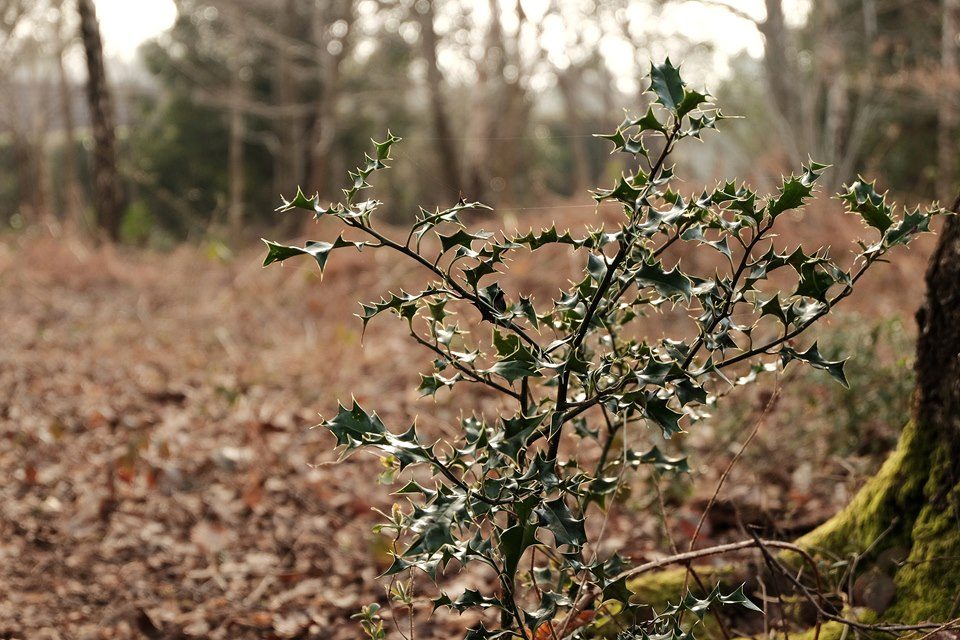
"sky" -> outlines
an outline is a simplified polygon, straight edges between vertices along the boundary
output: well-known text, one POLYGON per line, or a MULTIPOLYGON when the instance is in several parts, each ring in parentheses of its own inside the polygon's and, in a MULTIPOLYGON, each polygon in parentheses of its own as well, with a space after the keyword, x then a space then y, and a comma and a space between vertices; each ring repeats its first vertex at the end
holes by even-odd
MULTIPOLYGON (((173 0, 95 0, 107 55, 131 61, 135 58, 137 47, 146 40, 154 37, 172 25, 177 14, 173 0)), ((718 7, 706 7, 693 0, 672 5, 664 19, 676 25, 676 30, 695 40, 712 41, 723 59, 744 50, 757 57, 762 51, 762 40, 754 26, 718 7)), ((714 0, 713 5, 724 1, 759 18, 763 16, 763 0, 714 0)), ((788 15, 803 14, 804 0, 793 0, 787 4, 796 6, 794 11, 788 11, 788 15)), ((541 0, 525 0, 533 6, 541 0)), ((485 7, 487 2, 478 2, 478 7, 485 7)), ((613 52, 613 58, 619 57, 613 52)))
POLYGON ((137 47, 145 41, 159 34, 173 25, 176 15, 176 10, 173 0, 94 0, 96 7, 106 54, 111 57, 118 57, 128 61, 135 57, 137 47))

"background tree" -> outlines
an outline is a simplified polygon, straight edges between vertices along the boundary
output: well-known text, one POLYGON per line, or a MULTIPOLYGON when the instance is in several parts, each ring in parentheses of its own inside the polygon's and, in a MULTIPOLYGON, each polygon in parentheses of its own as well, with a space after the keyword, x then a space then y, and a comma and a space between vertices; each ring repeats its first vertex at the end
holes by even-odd
POLYGON ((94 203, 98 224, 108 237, 113 240, 119 239, 120 231, 125 204, 125 199, 118 169, 115 126, 116 113, 104 63, 103 49, 98 21, 92 0, 77 0, 80 34, 86 59, 87 81, 87 100, 94 141, 94 203))

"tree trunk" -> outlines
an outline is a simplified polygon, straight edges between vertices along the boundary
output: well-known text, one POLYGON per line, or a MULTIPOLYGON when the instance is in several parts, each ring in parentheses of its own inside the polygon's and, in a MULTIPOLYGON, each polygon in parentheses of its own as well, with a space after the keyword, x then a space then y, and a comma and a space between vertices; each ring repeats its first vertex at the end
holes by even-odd
POLYGON ((472 97, 473 103, 470 124, 470 144, 468 148, 470 199, 487 202, 490 198, 491 185, 494 174, 492 166, 493 154, 493 143, 498 131, 498 117, 503 118, 503 76, 505 65, 504 41, 500 19, 499 5, 497 0, 488 0, 490 11, 490 20, 486 31, 482 57, 477 62, 477 78, 476 89, 472 97))
POLYGON ((69 78, 64 61, 70 43, 62 29, 65 19, 64 12, 66 8, 65 4, 61 8, 58 20, 58 35, 61 39, 60 48, 56 56, 58 75, 59 100, 64 134, 62 146, 63 164, 63 196, 65 207, 64 215, 69 224, 79 226, 85 200, 79 180, 76 152, 76 125, 73 109, 73 96, 69 78))
MULTIPOLYGON (((763 65, 772 103, 784 130, 785 139, 792 145, 789 151, 793 161, 803 158, 802 151, 798 148, 797 141, 809 142, 803 139, 804 129, 802 122, 803 114, 801 101, 795 85, 798 76, 789 49, 789 36, 781 0, 765 0, 766 19, 757 25, 764 38, 764 48, 763 65)), ((808 150, 812 145, 805 144, 808 150)))
POLYGON ((960 18, 960 0, 941 0, 942 7, 941 36, 941 76, 940 81, 941 93, 938 106, 938 128, 937 132, 938 166, 937 197, 944 199, 949 198, 956 178, 957 128, 958 121, 957 106, 958 64, 957 52, 958 22, 960 18))
MULTIPOLYGON (((295 79, 294 62, 290 48, 286 41, 280 40, 276 44, 273 65, 272 90, 274 101, 280 112, 274 123, 276 136, 279 141, 277 152, 274 157, 274 192, 286 193, 293 187, 302 185, 302 175, 298 175, 302 156, 300 124, 300 116, 292 111, 297 102, 297 89, 295 79)), ((292 0, 286 0, 281 8, 281 18, 278 25, 283 35, 287 36, 291 34, 291 23, 296 17, 292 0)))
POLYGON ((811 549, 847 552, 866 549, 878 538, 877 553, 887 549, 901 549, 904 558, 892 577, 897 588, 895 601, 882 617, 902 622, 949 619, 960 611, 960 518, 960 219, 952 217, 945 225, 926 274, 927 296, 916 317, 919 329, 915 369, 917 381, 913 419, 905 428, 896 451, 844 511, 799 541, 811 549))
POLYGON ((590 172, 589 159, 585 140, 582 136, 583 132, 583 125, 580 117, 581 105, 577 97, 578 86, 576 82, 579 74, 571 68, 564 71, 557 71, 557 83, 564 102, 564 109, 568 128, 573 134, 569 139, 574 162, 573 181, 572 191, 574 195, 579 196, 583 195, 589 187, 590 179, 590 172))
POLYGON ((462 189, 459 157, 446 109, 443 93, 443 78, 438 63, 438 38, 435 30, 433 6, 431 2, 416 3, 413 10, 417 13, 420 26, 422 55, 427 68, 427 83, 437 158, 440 164, 440 171, 450 198, 455 201, 460 197, 462 189))
POLYGON ((87 101, 90 111, 90 122, 93 128, 93 172, 94 194, 98 223, 110 239, 115 240, 120 236, 120 223, 123 216, 123 190, 117 170, 117 160, 114 106, 103 63, 103 45, 100 39, 100 27, 92 0, 77 0, 77 11, 80 16, 80 35, 87 60, 87 101))
POLYGON ((124 198, 117 166, 114 105, 106 77, 99 25, 92 0, 76 0, 80 22, 80 33, 85 52, 88 75, 87 86, 87 96, 94 141, 94 195, 98 224, 111 240, 118 240, 124 205, 124 198))
POLYGON ((349 51, 352 41, 352 33, 356 17, 354 2, 349 1, 329 2, 316 12, 313 28, 313 41, 321 52, 317 70, 320 87, 310 151, 310 177, 309 190, 318 192, 322 196, 333 196, 337 186, 330 178, 332 161, 338 129, 338 106, 340 94, 341 66, 349 51), (338 37, 330 32, 330 25, 342 20, 346 25, 345 33, 338 37))
POLYGON ((229 192, 227 213, 229 234, 233 240, 240 240, 244 217, 244 209, 246 185, 245 163, 246 121, 242 107, 245 97, 245 85, 242 75, 242 67, 238 64, 231 72, 231 102, 229 114, 228 169, 229 192))

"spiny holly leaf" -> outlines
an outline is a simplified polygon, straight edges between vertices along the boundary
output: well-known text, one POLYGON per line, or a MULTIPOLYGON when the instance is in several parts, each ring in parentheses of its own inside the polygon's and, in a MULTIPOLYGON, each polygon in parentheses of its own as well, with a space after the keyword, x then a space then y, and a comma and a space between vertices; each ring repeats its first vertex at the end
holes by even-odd
POLYGON ((668 57, 663 63, 651 65, 650 77, 651 83, 650 87, 657 97, 657 101, 673 112, 677 112, 679 106, 684 102, 684 83, 676 66, 675 68, 668 57))
POLYGON ((667 405, 669 400, 652 395, 646 399, 644 407, 644 414, 662 429, 663 436, 668 439, 674 434, 682 432, 679 422, 683 415, 675 411, 667 405))
POLYGON ((706 94, 698 92, 694 90, 684 90, 683 98, 677 108, 677 114, 681 117, 689 113, 704 103, 708 101, 708 97, 706 94))
POLYGON ((455 247, 463 247, 467 249, 471 248, 473 242, 479 240, 486 240, 492 237, 492 233, 481 231, 474 233, 470 233, 461 228, 452 234, 447 235, 437 234, 441 242, 442 252, 445 253, 455 247))
POLYGON ((655 261, 643 263, 638 270, 636 276, 636 283, 641 287, 651 286, 661 295, 670 299, 681 297, 685 300, 690 301, 692 294, 692 281, 676 267, 669 270, 664 270, 662 263, 655 261))
POLYGON ((375 146, 376 152, 376 159, 380 161, 390 160, 390 152, 394 144, 402 140, 402 138, 396 136, 388 130, 387 133, 387 138, 382 142, 378 142, 375 140, 371 140, 375 146))
POLYGON ((515 313, 527 319, 531 326, 535 329, 539 329, 539 324, 540 320, 532 301, 530 298, 521 296, 518 302, 515 306, 515 313))
POLYGON ((353 242, 345 241, 341 236, 333 243, 318 241, 307 241, 303 248, 284 245, 263 239, 268 248, 268 253, 263 262, 264 267, 276 262, 281 262, 295 256, 304 255, 312 256, 317 262, 322 273, 330 253, 337 248, 352 246, 359 249, 366 245, 362 242, 353 242))
POLYGON ((828 293, 831 287, 837 284, 837 280, 832 274, 827 272, 821 265, 819 261, 810 261, 801 265, 799 272, 799 280, 794 295, 808 297, 821 302, 826 302, 828 293))
MULTIPOLYGON (((761 318, 768 315, 773 316, 780 320, 785 327, 788 323, 787 316, 785 307, 780 301, 779 294, 776 294, 768 300, 759 304, 760 316, 761 318)), ((790 308, 787 304, 786 308, 790 308)))
POLYGON ((371 440, 381 440, 387 431, 384 425, 379 418, 376 413, 368 413, 362 409, 358 403, 354 401, 352 407, 348 409, 342 405, 338 405, 338 413, 334 418, 321 424, 326 428, 336 437, 338 446, 342 445, 350 449, 354 449, 371 440))
POLYGON ((789 347, 783 347, 780 352, 781 359, 784 365, 793 360, 797 360, 808 363, 815 368, 823 370, 839 382, 845 387, 849 387, 844 371, 845 361, 829 361, 825 359, 819 351, 817 342, 814 342, 805 352, 799 352, 789 347))
POLYGON ((653 446, 650 450, 642 454, 631 450, 628 454, 627 460, 634 466, 641 464, 652 464, 657 471, 664 472, 689 473, 690 469, 686 456, 676 457, 672 457, 665 454, 656 446, 653 446))
POLYGON ((646 131, 656 131, 662 133, 666 133, 666 129, 664 126, 656 116, 653 106, 649 106, 645 115, 637 119, 630 121, 630 125, 633 126, 638 127, 641 132, 646 131))
POLYGON ((779 196, 769 202, 768 211, 771 217, 775 218, 786 211, 796 209, 804 205, 805 201, 812 193, 815 182, 821 175, 827 165, 811 162, 809 167, 804 166, 804 173, 800 176, 792 176, 785 180, 780 188, 779 196))
POLYGON ((629 177, 621 175, 615 187, 608 190, 599 190, 593 193, 595 201, 602 202, 608 200, 615 200, 620 202, 629 207, 634 207, 643 190, 636 183, 638 176, 631 176, 629 177))
POLYGON ((600 282, 606 274, 608 265, 604 256, 591 253, 588 256, 588 260, 586 270, 589 275, 598 282, 600 282))
POLYGON ((850 211, 859 214, 865 223, 869 226, 878 229, 882 235, 893 223, 892 207, 887 204, 885 194, 878 193, 875 188, 875 182, 867 182, 861 178, 845 188, 847 190, 840 196, 850 211))
POLYGON ((490 309, 493 309, 496 313, 501 315, 505 313, 507 309, 506 296, 498 283, 495 282, 485 287, 479 288, 477 291, 478 297, 486 303, 490 309))
POLYGON ((538 609, 533 611, 523 610, 524 621, 532 631, 536 631, 539 626, 544 622, 553 618, 559 607, 565 607, 571 605, 571 600, 562 594, 551 591, 546 591, 542 593, 538 609))
POLYGON ((532 250, 536 250, 549 244, 565 244, 576 247, 584 246, 589 240, 577 240, 572 237, 569 230, 559 233, 554 225, 537 233, 530 230, 524 235, 510 238, 511 243, 519 245, 526 245, 532 250))
POLYGON ((517 523, 503 530, 498 537, 498 550, 503 560, 507 575, 515 575, 521 558, 526 549, 537 542, 536 537, 537 526, 531 519, 533 499, 528 497, 515 503, 514 508, 517 523))
POLYGON ((544 503, 535 510, 541 525, 546 527, 554 536, 558 546, 569 546, 575 549, 580 549, 586 542, 586 535, 584 527, 584 520, 573 515, 561 496, 551 501, 544 503))
POLYGON ((628 133, 625 137, 623 129, 619 128, 612 134, 595 134, 596 137, 610 141, 614 147, 614 152, 623 150, 629 137, 628 133))
POLYGON ((744 593, 744 585, 741 584, 735 591, 727 595, 720 595, 718 599, 723 605, 737 604, 747 609, 762 613, 763 611, 748 598, 744 593))
POLYGON ((411 230, 411 235, 421 238, 426 232, 444 223, 451 223, 463 227, 463 223, 459 217, 459 214, 465 211, 475 209, 492 210, 491 207, 479 202, 469 202, 462 198, 454 206, 443 210, 436 208, 433 212, 425 210, 421 207, 415 223, 411 230))
POLYGON ((520 414, 508 419, 501 419, 503 430, 496 437, 491 439, 490 446, 501 453, 517 461, 520 450, 525 448, 534 433, 542 423, 546 413, 532 416, 525 416, 520 414))
POLYGON ((922 212, 918 207, 911 212, 907 212, 899 222, 887 230, 884 237, 884 244, 890 247, 907 243, 917 234, 929 231, 929 226, 932 216, 932 212, 922 212))
POLYGON ((421 374, 421 382, 418 388, 422 397, 435 396, 440 389, 453 387, 460 378, 459 374, 450 378, 446 378, 438 374, 430 375, 425 375, 421 374))
POLYGON ((489 369, 484 372, 499 375, 511 383, 524 377, 540 377, 538 361, 531 351, 522 343, 516 334, 508 333, 503 333, 494 329, 493 336, 493 344, 497 352, 498 361, 489 369))
POLYGON ((501 630, 488 630, 482 623, 477 626, 469 629, 463 640, 511 640, 517 637, 515 632, 509 629, 501 630))
POLYGON ((380 301, 360 304, 363 313, 357 314, 363 322, 364 329, 375 316, 386 311, 391 311, 403 318, 410 320, 415 316, 419 308, 418 303, 425 298, 436 295, 436 291, 432 289, 427 289, 417 294, 412 294, 402 291, 398 294, 388 293, 388 297, 382 297, 380 301))
POLYGON ((433 601, 435 610, 443 606, 454 609, 460 613, 472 608, 486 609, 490 608, 503 609, 504 607, 503 603, 499 598, 485 596, 478 591, 473 589, 466 589, 457 600, 453 601, 445 594, 433 601))
POLYGON ((495 374, 505 379, 511 383, 526 377, 542 377, 542 375, 538 370, 535 362, 523 360, 507 360, 498 362, 484 372, 488 373, 495 374))
POLYGON ((318 214, 321 210, 319 203, 319 194, 315 194, 308 199, 299 186, 295 195, 290 201, 285 198, 281 198, 282 203, 275 211, 282 212, 286 212, 296 208, 307 210, 318 214))

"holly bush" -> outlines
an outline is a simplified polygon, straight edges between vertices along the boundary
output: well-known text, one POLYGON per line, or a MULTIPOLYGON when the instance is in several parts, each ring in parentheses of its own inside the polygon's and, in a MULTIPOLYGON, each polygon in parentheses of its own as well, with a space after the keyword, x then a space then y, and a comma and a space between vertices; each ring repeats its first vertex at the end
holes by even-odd
MULTIPOLYGON (((612 134, 602 136, 636 165, 611 187, 593 192, 597 203, 616 202, 623 212, 616 227, 600 224, 577 233, 550 227, 522 234, 473 230, 464 222, 470 212, 488 207, 462 199, 449 209, 420 210, 403 238, 376 223, 382 202, 365 198, 371 176, 384 169, 399 138, 389 133, 351 174, 341 202, 325 205, 299 191, 278 210, 306 210, 316 218, 336 221, 347 230, 330 241, 308 241, 302 248, 267 241, 266 265, 306 254, 323 270, 331 254, 343 249, 387 251, 422 268, 432 281, 421 290, 388 292, 379 300, 360 305, 363 326, 386 311, 404 319, 411 339, 434 356, 432 371, 423 374, 419 390, 428 397, 459 385, 484 385, 506 398, 512 410, 496 415, 470 414, 459 423, 456 439, 429 440, 415 428, 388 428, 377 414, 353 400, 324 423, 344 452, 373 449, 404 483, 396 492, 399 502, 378 528, 397 540, 389 576, 395 599, 411 603, 401 577, 421 572, 437 583, 433 609, 481 610, 483 622, 465 632, 468 639, 549 638, 589 633, 589 626, 578 629, 580 601, 617 614, 622 638, 685 638, 710 607, 727 604, 756 608, 742 592, 677 593, 678 604, 654 616, 631 598, 625 581, 631 565, 624 557, 589 554, 585 518, 591 504, 606 508, 625 475, 647 464, 663 473, 687 471, 685 459, 670 457, 644 437, 644 426, 669 438, 694 427, 730 386, 748 384, 795 361, 821 369, 845 385, 843 362, 825 359, 816 342, 803 344, 802 335, 852 293, 859 279, 894 248, 927 231, 938 207, 897 212, 872 183, 857 179, 839 195, 848 213, 861 217, 873 239, 860 242, 848 269, 833 261, 827 248, 779 250, 773 241, 777 220, 806 206, 826 165, 810 162, 767 197, 734 180, 686 196, 677 191, 672 155, 678 146, 715 128, 725 117, 706 94, 689 88, 669 59, 649 70, 650 105, 640 117, 627 117, 612 134), (582 277, 544 305, 529 295, 508 296, 503 285, 511 255, 550 245, 563 245, 583 263, 582 277), (639 319, 669 308, 690 318, 695 329, 672 337, 647 337, 636 329, 639 319), (470 565, 483 565, 496 576, 496 586, 447 594, 446 575, 470 565), (673 255, 708 252, 725 267, 699 273, 686 270, 673 255), (521 562, 537 549, 540 562, 521 562), (427 475, 404 473, 412 467, 425 468, 427 475)), ((359 615, 370 637, 385 634, 375 608, 359 615)))

